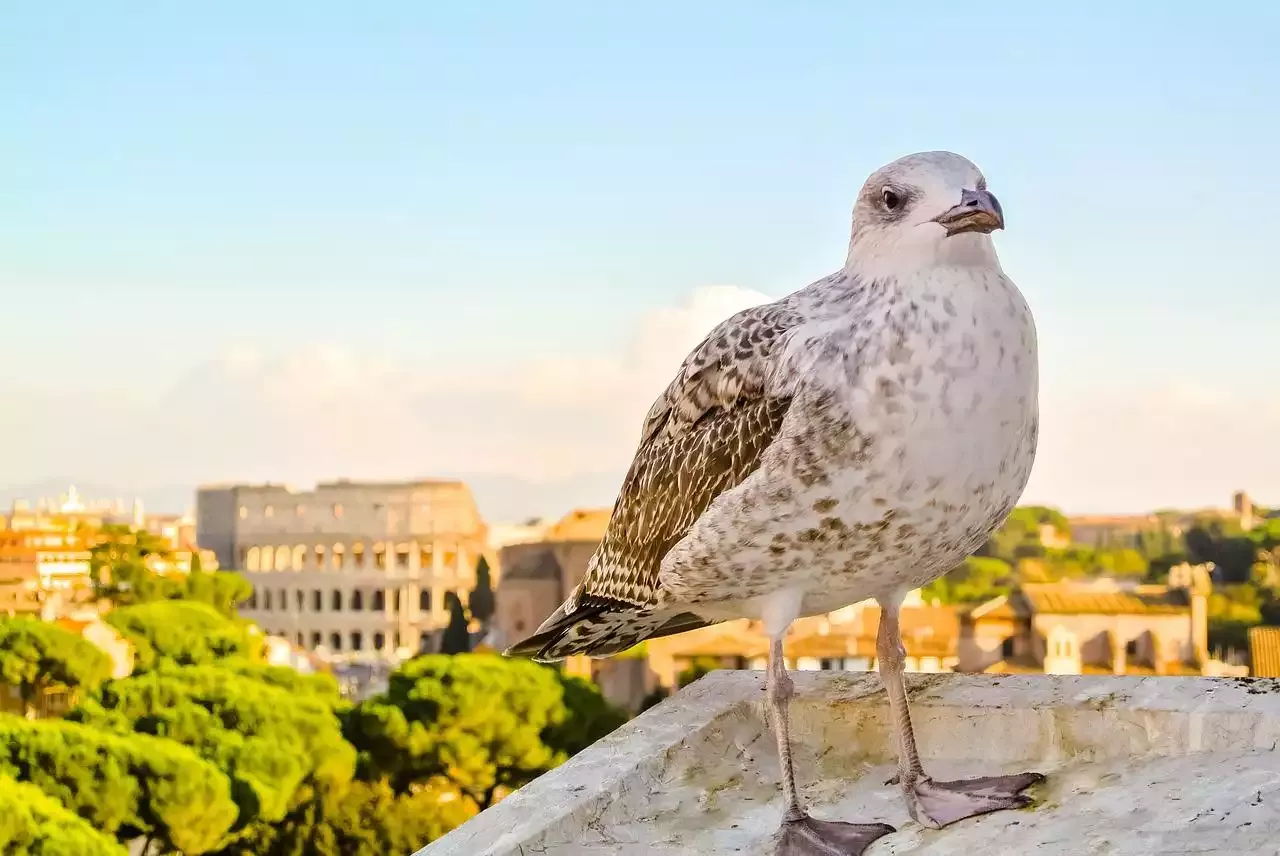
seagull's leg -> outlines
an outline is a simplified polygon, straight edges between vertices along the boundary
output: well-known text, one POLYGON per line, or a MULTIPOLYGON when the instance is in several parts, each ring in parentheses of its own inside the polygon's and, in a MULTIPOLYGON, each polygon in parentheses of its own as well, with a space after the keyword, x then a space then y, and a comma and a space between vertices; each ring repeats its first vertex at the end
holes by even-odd
POLYGON ((784 798, 786 807, 774 856, 860 856, 873 841, 896 830, 887 824, 860 824, 815 820, 800 806, 796 790, 789 735, 789 703, 794 693, 794 684, 787 673, 784 656, 781 636, 771 639, 767 676, 767 692, 768 708, 777 743, 784 798))
POLYGON ((899 618, 900 599, 880 600, 881 614, 877 643, 878 666, 888 695, 892 725, 898 752, 898 774, 895 779, 902 789, 910 815, 924 826, 938 829, 965 818, 1005 809, 1021 808, 1031 804, 1031 798, 1020 792, 1044 779, 1038 772, 950 781, 934 781, 924 772, 916 746, 904 684, 905 653, 901 641, 899 618))

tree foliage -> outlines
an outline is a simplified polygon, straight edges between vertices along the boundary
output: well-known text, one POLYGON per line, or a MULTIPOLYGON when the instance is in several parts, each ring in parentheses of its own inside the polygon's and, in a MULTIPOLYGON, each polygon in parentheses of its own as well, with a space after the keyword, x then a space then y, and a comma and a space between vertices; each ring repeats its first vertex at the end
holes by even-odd
POLYGON ((556 675, 561 685, 563 701, 567 714, 562 722, 547 727, 543 732, 543 739, 551 748, 570 757, 585 749, 597 740, 613 731, 628 720, 627 714, 609 703, 594 683, 577 676, 568 675, 556 670, 556 675))
POLYGON ((471 644, 466 611, 457 595, 452 592, 447 592, 445 599, 450 615, 450 620, 444 631, 441 642, 440 653, 450 655, 468 653, 471 649, 471 644))
POLYGON ((1212 563, 1217 567, 1219 580, 1233 584, 1247 582, 1250 578, 1257 548, 1257 544, 1234 525, 1220 521, 1205 521, 1189 529, 1184 536, 1188 558, 1194 563, 1212 563))
POLYGON ((487 627, 495 612, 496 606, 495 594, 492 586, 491 571, 486 558, 482 555, 477 562, 476 573, 476 584, 468 599, 468 608, 472 616, 483 625, 487 627))
POLYGON ((232 795, 239 810, 238 827, 279 822, 292 810, 312 796, 310 788, 345 784, 354 772, 355 752, 343 739, 331 700, 313 693, 299 693, 220 666, 169 667, 104 684, 96 698, 85 702, 70 715, 73 720, 107 730, 155 735, 186 746, 224 770, 232 781, 232 795))
POLYGON ((90 570, 98 596, 109 599, 117 605, 129 605, 172 597, 180 584, 151 570, 150 561, 154 558, 168 559, 172 552, 166 539, 144 530, 136 530, 124 524, 108 524, 100 530, 98 539, 90 550, 90 570))
POLYGON ((253 587, 241 576, 231 571, 206 572, 201 569, 198 554, 192 556, 190 573, 164 575, 152 570, 155 560, 171 561, 172 553, 169 542, 160 536, 124 525, 111 524, 103 527, 90 551, 90 567, 97 597, 111 600, 117 606, 129 606, 176 599, 206 603, 227 616, 234 616, 236 607, 250 596, 253 587))
MULTIPOLYGON (((1057 509, 1039 506, 1015 508, 1004 523, 975 554, 943 577, 925 586, 922 594, 926 600, 936 600, 946 603, 976 603, 1009 593, 1016 585, 1106 576, 1136 580, 1149 579, 1154 571, 1149 555, 1131 545, 1060 545, 1052 540, 1046 545, 1041 527, 1049 525, 1059 534, 1069 534, 1069 522, 1057 509)), ((1162 559, 1156 570, 1166 572, 1174 557, 1170 556, 1162 559)), ((1164 546, 1166 538, 1152 538, 1152 548, 1164 546)))
POLYGON ((205 572, 194 567, 195 558, 193 555, 193 569, 186 575, 179 596, 183 599, 208 604, 222 614, 229 617, 235 616, 237 607, 249 598, 252 593, 253 587, 246 579, 237 573, 229 571, 205 572))
POLYGON ((53 624, 23 617, 19 618, 0 618, 0 682, 17 687, 29 713, 41 691, 51 686, 64 686, 70 688, 92 688, 110 677, 112 665, 109 657, 90 642, 53 624))
POLYGON ((471 801, 461 797, 452 785, 441 780, 418 784, 411 794, 396 794, 385 781, 368 782, 356 781, 332 790, 301 808, 254 840, 230 849, 220 856, 374 856, 412 853, 465 821, 477 812, 471 801))
POLYGON ((316 696, 333 704, 340 704, 338 681, 329 673, 316 673, 304 674, 290 667, 238 660, 229 660, 218 665, 241 677, 250 678, 287 691, 292 694, 316 696))
POLYGON ((591 683, 540 664, 470 653, 457 656, 429 655, 412 660, 393 675, 387 693, 355 706, 341 699, 329 675, 307 675, 234 657, 200 665, 178 666, 171 658, 129 678, 105 682, 63 721, 31 722, 15 716, 0 716, 0 773, 34 785, 99 830, 124 842, 148 838, 152 851, 227 856, 373 856, 414 851, 623 723, 626 715, 608 705, 591 683))
POLYGON ((347 718, 345 733, 360 752, 360 777, 371 782, 383 777, 397 794, 411 793, 415 784, 444 778, 482 809, 507 790, 518 787, 560 763, 569 750, 588 744, 616 725, 611 718, 588 708, 573 712, 565 702, 581 704, 590 689, 574 682, 567 694, 565 681, 555 670, 532 662, 485 654, 461 656, 426 655, 407 662, 391 677, 388 691, 355 707, 347 718), (556 730, 578 714, 584 727, 598 729, 571 738, 556 730))
POLYGON ((921 593, 925 601, 939 600, 944 603, 970 603, 983 601, 1009 592, 1015 581, 1014 569, 1006 560, 992 557, 975 556, 969 558, 953 571, 925 586, 921 593))
POLYGON ((141 735, 119 735, 65 720, 32 722, 10 715, 0 715, 0 774, 35 785, 102 832, 127 840, 140 835, 149 837, 167 849, 196 855, 213 850, 234 822, 237 812, 226 776, 186 748, 172 742, 141 735))
POLYGON ((136 649, 135 662, 137 670, 145 671, 167 663, 182 665, 203 665, 233 657, 253 659, 259 655, 260 644, 255 638, 255 628, 246 622, 226 617, 209 604, 187 601, 174 600, 146 603, 116 609, 106 615, 105 620, 131 640, 136 649))
POLYGON ((34 856, 126 856, 126 849, 34 786, 0 775, 0 853, 34 856))

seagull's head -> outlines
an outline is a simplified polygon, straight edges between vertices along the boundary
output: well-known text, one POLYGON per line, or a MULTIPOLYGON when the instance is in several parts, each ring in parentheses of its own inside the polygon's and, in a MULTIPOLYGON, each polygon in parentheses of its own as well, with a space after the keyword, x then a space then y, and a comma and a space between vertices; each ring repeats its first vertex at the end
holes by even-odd
POLYGON ((1003 211, 978 168, 966 158, 950 152, 937 151, 907 155, 875 171, 862 187, 854 207, 849 266, 866 275, 875 276, 942 264, 997 264, 990 233, 1005 226, 1003 211))

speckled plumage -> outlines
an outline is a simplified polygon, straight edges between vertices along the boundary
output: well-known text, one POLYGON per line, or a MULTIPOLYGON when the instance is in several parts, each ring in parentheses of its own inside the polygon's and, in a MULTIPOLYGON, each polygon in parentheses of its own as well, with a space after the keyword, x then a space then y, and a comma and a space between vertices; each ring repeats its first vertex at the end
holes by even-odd
MULTIPOLYGON (((988 234, 959 234, 942 241, 895 225, 887 211, 870 227, 866 187, 855 208, 855 226, 846 267, 772 304, 746 309, 717 326, 689 357, 651 409, 605 536, 582 583, 532 637, 511 651, 551 661, 580 652, 603 657, 655 636, 738 617, 790 620, 921 585, 953 567, 980 545, 1016 503, 1030 473, 1037 437, 1036 334, 1028 306, 996 261, 988 234)), ((931 180, 986 186, 976 168, 959 156, 932 153, 897 162, 868 180, 872 191, 895 173, 911 175, 927 194, 931 180)))

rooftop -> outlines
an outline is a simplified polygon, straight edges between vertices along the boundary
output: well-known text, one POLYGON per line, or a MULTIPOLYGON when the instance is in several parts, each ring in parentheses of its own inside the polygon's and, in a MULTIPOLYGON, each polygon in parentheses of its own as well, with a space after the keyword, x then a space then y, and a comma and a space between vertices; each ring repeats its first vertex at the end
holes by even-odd
POLYGON ((1183 613, 1189 610, 1189 600, 1185 591, 1161 586, 1137 586, 1127 589, 1056 583, 1024 584, 1010 599, 1015 602, 1020 598, 1025 599, 1031 610, 1038 613, 1067 614, 1104 614, 1111 615, 1130 614, 1183 613))
MULTIPOLYGON (((885 698, 876 674, 838 672, 793 672, 799 694, 792 708, 792 735, 802 796, 818 818, 889 822, 899 830, 872 845, 866 856, 941 854, 1107 854, 1274 853, 1280 832, 1280 681, 1243 679, 1040 676, 907 675, 908 686, 925 765, 937 778, 1036 769, 1050 777, 1033 791, 1034 807, 967 820, 940 831, 925 830, 910 820, 896 789, 883 784, 893 771, 885 698)), ((538 853, 571 856, 616 856, 677 854, 771 856, 770 840, 782 813, 775 750, 763 714, 763 672, 714 672, 426 848, 416 856, 514 856, 538 853)))
POLYGON ((611 508, 592 508, 590 509, 576 509, 567 514, 546 531, 544 539, 550 542, 585 541, 599 541, 603 539, 612 512, 611 508))

